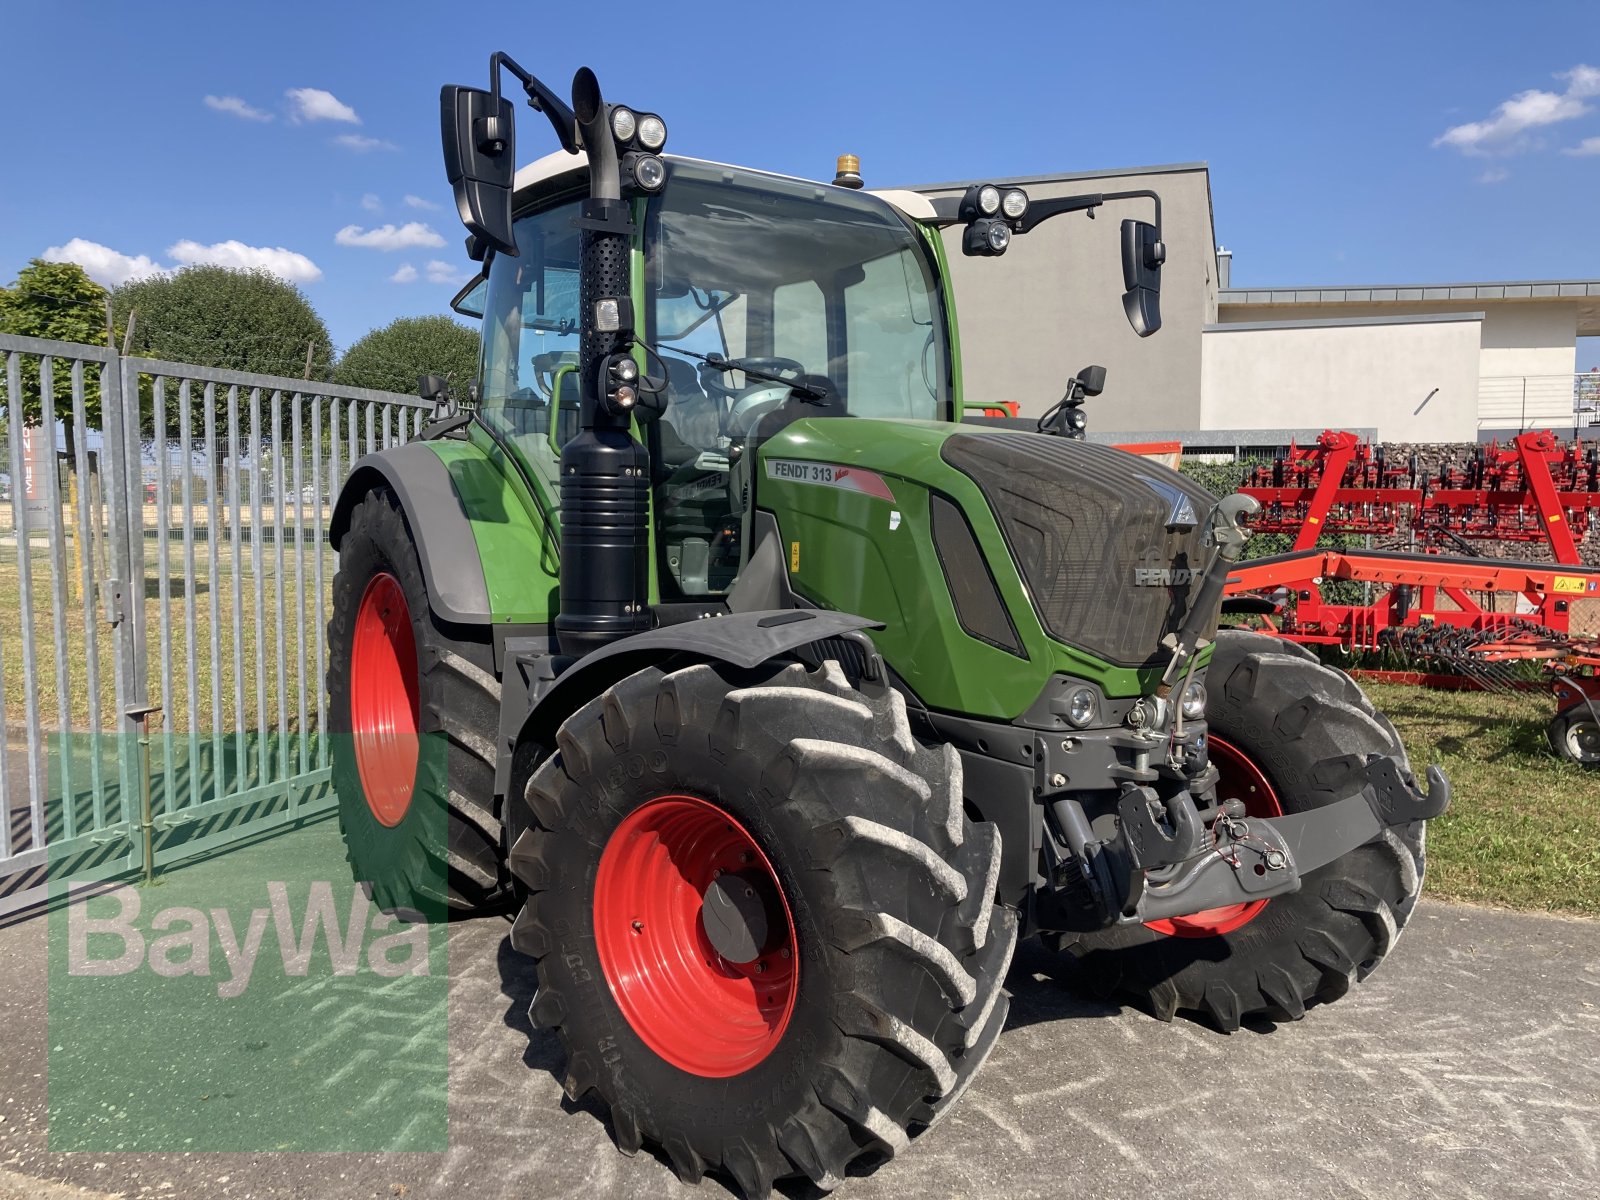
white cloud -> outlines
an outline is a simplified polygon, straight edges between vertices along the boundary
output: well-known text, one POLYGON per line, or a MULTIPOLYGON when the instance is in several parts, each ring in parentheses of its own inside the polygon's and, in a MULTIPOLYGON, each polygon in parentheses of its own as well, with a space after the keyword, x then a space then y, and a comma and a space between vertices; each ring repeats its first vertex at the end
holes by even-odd
POLYGON ((1495 184, 1503 182, 1510 178, 1510 171, 1500 167, 1492 167, 1485 170, 1478 178, 1478 182, 1485 184, 1495 184))
POLYGON ((380 197, 372 193, 368 193, 361 196, 360 205, 365 211, 376 213, 380 213, 383 209, 383 205, 380 197))
POLYGON ((324 273, 306 256, 282 247, 257 247, 233 240, 206 245, 190 240, 181 240, 168 248, 167 254, 183 265, 215 265, 238 269, 263 269, 289 282, 308 283, 318 281, 324 273))
POLYGON ((429 284, 446 284, 458 286, 466 281, 469 276, 466 272, 457 269, 454 264, 440 260, 430 260, 425 264, 426 279, 429 284))
POLYGON ((1451 146, 1469 155, 1510 154, 1530 149, 1529 131, 1586 115, 1593 109, 1584 100, 1600 94, 1600 69, 1581 64, 1568 71, 1556 75, 1568 85, 1562 93, 1536 89, 1523 91, 1502 102, 1487 119, 1452 126, 1433 141, 1434 146, 1451 146))
POLYGON ((407 193, 403 198, 404 203, 411 208, 434 211, 440 209, 438 205, 422 197, 407 193))
POLYGON ((332 121, 356 124, 361 124, 360 118, 352 108, 340 101, 330 91, 314 88, 293 88, 284 93, 291 104, 291 120, 297 122, 332 121))
POLYGON ((1562 152, 1570 156, 1585 156, 1600 155, 1600 136, 1592 136, 1584 139, 1575 146, 1564 148, 1562 152))
POLYGON ((166 273, 166 269, 145 255, 130 256, 98 243, 75 237, 62 246, 50 246, 40 257, 49 262, 75 263, 83 268, 90 278, 107 287, 114 287, 131 280, 141 279, 166 273))
POLYGON ((203 103, 211 109, 250 121, 267 122, 274 120, 274 114, 254 107, 239 97, 230 95, 221 97, 209 94, 203 97, 203 103))
POLYGON ((333 139, 334 143, 348 149, 363 153, 374 150, 394 151, 400 149, 397 145, 389 140, 354 134, 338 135, 333 139))
POLYGON ((418 274, 417 269, 412 265, 407 263, 401 265, 389 278, 388 282, 400 284, 408 284, 416 281, 418 274))
POLYGON ((419 222, 409 222, 403 225, 386 224, 367 230, 355 224, 344 226, 335 234, 335 242, 342 246, 371 248, 383 251, 391 251, 415 247, 439 247, 445 244, 444 238, 426 224, 419 222))

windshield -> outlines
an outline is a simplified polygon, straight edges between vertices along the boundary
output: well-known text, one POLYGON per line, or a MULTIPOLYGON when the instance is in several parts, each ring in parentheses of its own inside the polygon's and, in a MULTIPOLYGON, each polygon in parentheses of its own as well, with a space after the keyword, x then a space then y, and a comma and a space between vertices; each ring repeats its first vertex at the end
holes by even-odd
MULTIPOLYGON (((674 162, 667 187, 651 204, 645 239, 650 337, 665 358, 674 387, 667 412, 680 397, 689 406, 719 399, 717 385, 759 384, 758 380, 697 369, 674 349, 751 360, 752 367, 790 377, 825 386, 850 416, 933 419, 948 415, 950 377, 936 270, 929 251, 915 232, 886 205, 845 189, 695 163, 674 162)), ((737 396, 724 396, 724 409, 737 405, 737 396)))

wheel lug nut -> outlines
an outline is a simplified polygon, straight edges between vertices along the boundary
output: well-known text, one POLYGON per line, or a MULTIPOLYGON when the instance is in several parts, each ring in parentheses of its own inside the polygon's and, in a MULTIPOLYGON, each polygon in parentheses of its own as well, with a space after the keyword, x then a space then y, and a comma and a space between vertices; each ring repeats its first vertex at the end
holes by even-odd
POLYGON ((634 933, 637 934, 642 933, 644 926, 642 920, 636 919, 631 922, 631 927, 634 933))
POLYGON ((755 969, 758 974, 767 972, 769 968, 767 962, 764 960, 759 960, 755 965, 755 969))
POLYGON ((787 946, 780 949, 780 957, 787 959, 791 957, 791 951, 787 946))
POLYGON ((747 863, 751 862, 753 857, 750 851, 746 850, 740 852, 739 859, 741 863, 747 863))

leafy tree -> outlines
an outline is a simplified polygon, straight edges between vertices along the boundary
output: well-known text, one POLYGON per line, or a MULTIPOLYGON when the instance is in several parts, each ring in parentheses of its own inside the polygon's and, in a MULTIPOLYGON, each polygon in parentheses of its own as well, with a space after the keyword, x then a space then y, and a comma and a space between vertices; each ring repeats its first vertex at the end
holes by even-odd
POLYGON ((204 264, 122 285, 112 293, 117 320, 124 322, 135 312, 133 340, 134 353, 188 364, 299 378, 304 376, 308 345, 313 348, 311 378, 327 379, 333 359, 328 329, 299 288, 264 270, 238 270, 204 264))
MULTIPOLYGON (((0 289, 0 332, 103 347, 106 336, 105 310, 106 290, 91 280, 78 264, 46 262, 36 258, 20 271, 11 289, 0 289)), ((74 432, 72 420, 71 365, 59 361, 54 365, 52 390, 55 416, 63 422, 69 471, 76 470, 74 432)), ((21 357, 24 420, 31 425, 43 419, 39 383, 40 361, 31 355, 21 357)), ((87 421, 97 426, 100 419, 100 393, 97 370, 90 365, 84 372, 84 398, 87 421)), ((0 422, 8 421, 9 401, 0 408, 0 422)))
POLYGON ((478 370, 478 334, 445 315, 397 319, 385 327, 370 331, 346 350, 333 374, 336 383, 406 393, 415 393, 420 375, 433 374, 445 377, 458 395, 478 370))

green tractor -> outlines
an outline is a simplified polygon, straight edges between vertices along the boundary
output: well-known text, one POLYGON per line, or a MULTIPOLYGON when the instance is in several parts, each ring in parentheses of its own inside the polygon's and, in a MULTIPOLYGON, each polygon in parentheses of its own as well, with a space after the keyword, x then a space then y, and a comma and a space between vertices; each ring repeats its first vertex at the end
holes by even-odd
POLYGON ((716 1172, 751 1197, 794 1175, 823 1188, 894 1153, 950 1108, 995 1045, 1008 1015, 1004 979, 1018 936, 1038 934, 1077 958, 1089 982, 1126 994, 1164 1020, 1190 1009, 1227 1030, 1338 998, 1387 956, 1413 909, 1422 883, 1424 822, 1445 809, 1449 786, 1435 767, 1419 787, 1393 728, 1349 678, 1277 639, 1219 627, 1224 578, 1243 547, 1245 497, 1217 498, 1163 466, 1080 439, 1082 375, 1055 422, 963 417, 956 320, 940 230, 959 225, 964 252, 995 255, 1042 220, 1111 203, 1155 204, 1155 221, 1123 221, 1124 308, 1139 334, 1159 328, 1160 203, 1150 192, 1032 201, 1020 190, 977 186, 955 201, 863 191, 853 170, 826 184, 662 154, 668 131, 660 116, 603 101, 594 73, 578 71, 569 105, 503 54, 493 56, 489 90, 450 86, 441 95, 445 163, 482 277, 456 303, 483 320, 481 381, 413 442, 357 462, 331 521, 340 560, 329 627, 334 774, 350 862, 382 907, 425 915, 515 905, 510 944, 538 962, 531 1019, 563 1042, 568 1096, 596 1095, 624 1152, 655 1146, 685 1180, 716 1172), (502 70, 518 79, 562 148, 519 172, 502 70))

